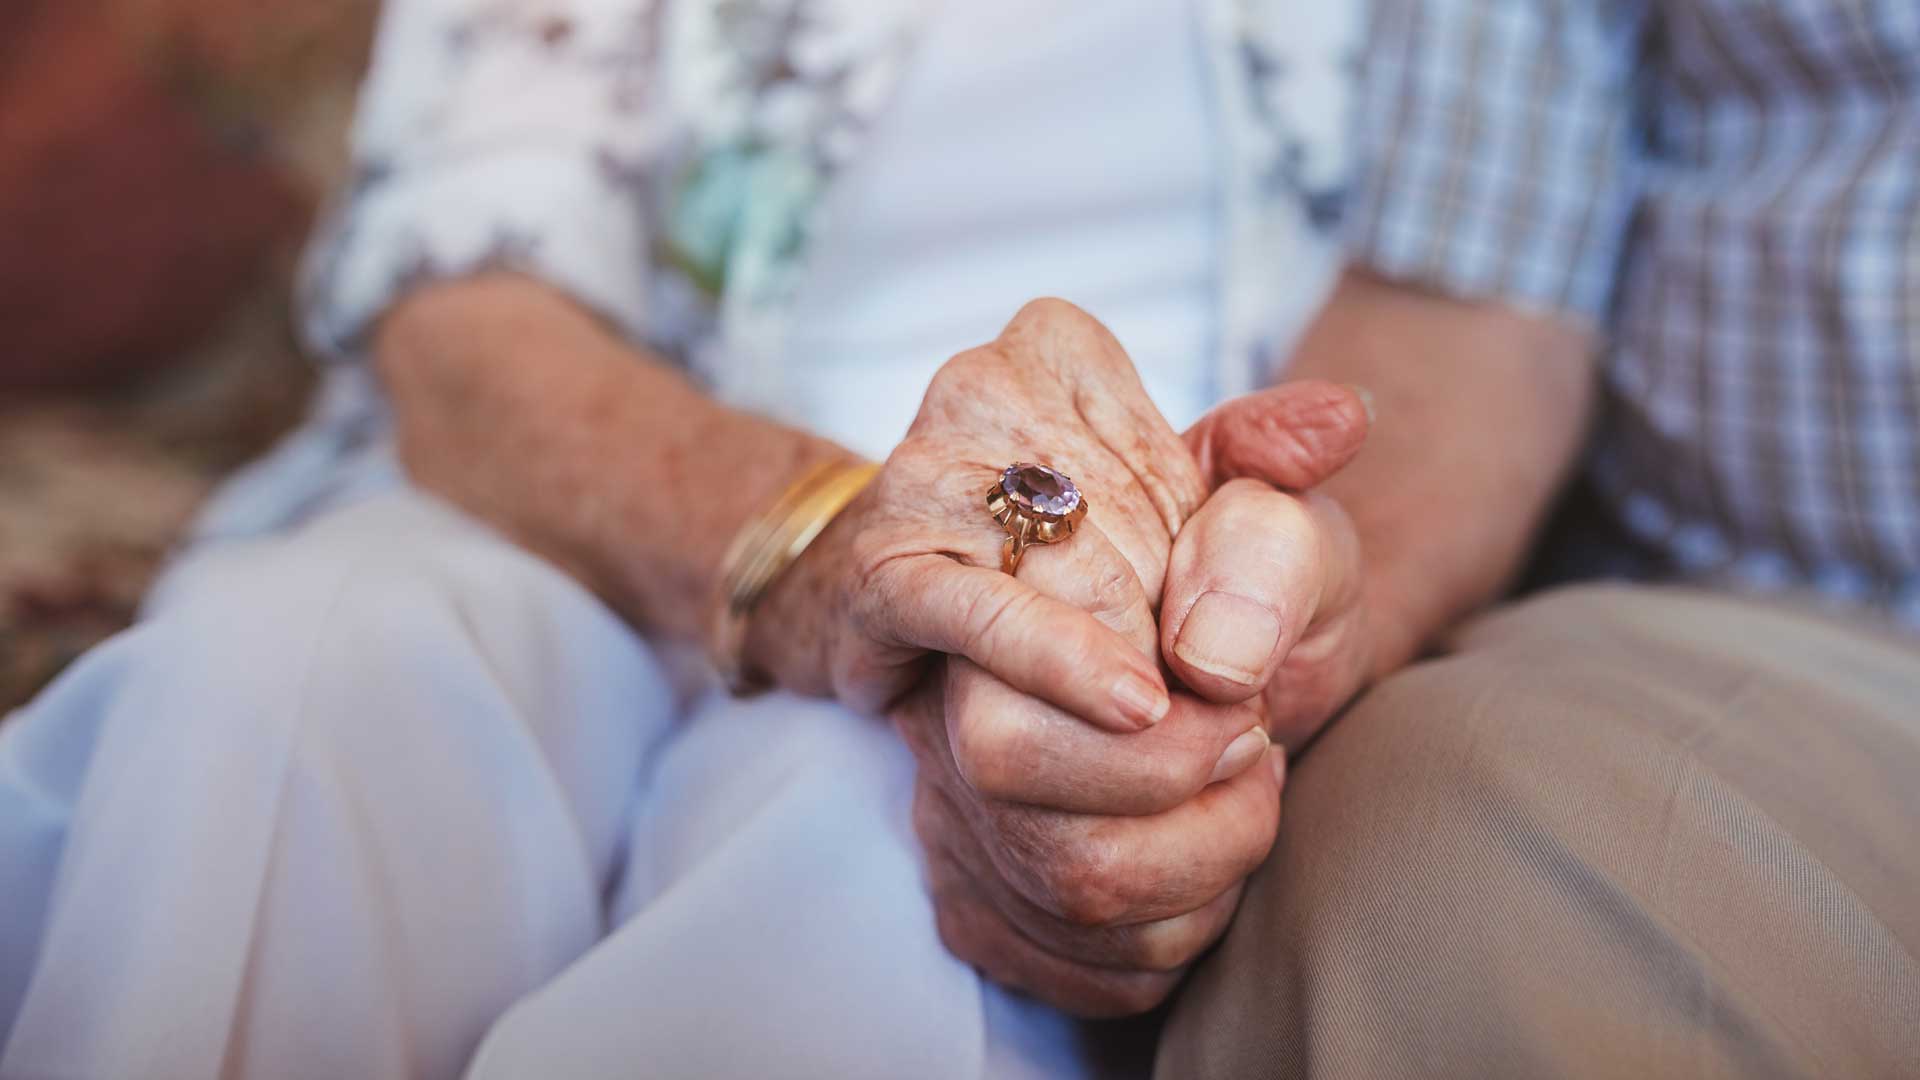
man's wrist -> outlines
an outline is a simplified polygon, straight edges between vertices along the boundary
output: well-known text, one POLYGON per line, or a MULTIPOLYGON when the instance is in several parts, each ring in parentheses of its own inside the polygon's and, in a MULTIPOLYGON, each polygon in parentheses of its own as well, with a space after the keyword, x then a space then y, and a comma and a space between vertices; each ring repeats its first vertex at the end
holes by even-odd
POLYGON ((1360 615, 1362 622, 1366 653, 1363 671, 1364 684, 1369 685, 1387 677, 1414 660, 1423 646, 1425 635, 1414 627, 1412 621, 1393 604, 1379 596, 1380 590, 1369 588, 1363 598, 1360 615))

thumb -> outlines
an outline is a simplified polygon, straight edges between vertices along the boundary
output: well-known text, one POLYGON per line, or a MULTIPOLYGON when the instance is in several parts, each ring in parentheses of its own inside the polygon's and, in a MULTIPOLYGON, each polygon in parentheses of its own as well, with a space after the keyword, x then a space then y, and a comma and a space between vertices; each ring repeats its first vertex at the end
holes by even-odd
POLYGON ((1161 612, 1162 652, 1174 676, 1201 697, 1224 704, 1244 700, 1260 692, 1312 623, 1329 582, 1319 530, 1307 500, 1243 478, 1228 483, 1215 492, 1176 537, 1165 584, 1161 612))
POLYGON ((1184 436, 1210 489, 1237 478, 1251 478, 1296 492, 1311 489, 1338 472, 1359 452, 1372 422, 1371 397, 1362 389, 1321 380, 1301 380, 1281 384, 1226 401, 1201 418, 1184 436))

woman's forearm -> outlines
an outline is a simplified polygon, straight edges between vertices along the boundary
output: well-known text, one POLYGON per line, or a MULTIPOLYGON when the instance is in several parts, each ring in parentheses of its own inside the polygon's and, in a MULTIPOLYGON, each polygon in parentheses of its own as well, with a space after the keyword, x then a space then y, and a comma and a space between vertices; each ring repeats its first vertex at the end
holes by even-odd
POLYGON ((1443 298, 1349 273, 1304 339, 1288 375, 1330 379, 1368 388, 1376 402, 1377 420, 1360 455, 1322 489, 1339 500, 1355 523, 1363 549, 1375 676, 1411 660, 1435 633, 1496 596, 1523 564, 1531 540, 1582 443, 1594 394, 1590 337, 1553 319, 1443 298))
POLYGON ((819 461, 851 455, 830 441, 718 405, 657 357, 624 342, 582 309, 530 279, 504 274, 430 286, 404 300, 383 320, 375 340, 376 363, 394 406, 402 461, 415 481, 454 502, 575 575, 632 623, 652 634, 695 640, 706 634, 721 556, 740 526, 776 499, 791 480, 819 461))

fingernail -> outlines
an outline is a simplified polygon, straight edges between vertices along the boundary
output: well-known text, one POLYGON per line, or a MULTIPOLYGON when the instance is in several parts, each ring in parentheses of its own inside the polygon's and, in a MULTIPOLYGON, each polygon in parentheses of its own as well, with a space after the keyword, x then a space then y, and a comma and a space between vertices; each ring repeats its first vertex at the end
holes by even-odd
POLYGON ((1347 388, 1360 399, 1370 424, 1376 419, 1376 408, 1374 396, 1369 389, 1355 384, 1345 384, 1347 388))
POLYGON ((1220 591, 1205 592, 1189 611, 1173 647, 1176 656, 1202 672, 1243 685, 1253 685, 1261 676, 1281 634, 1279 622, 1268 608, 1244 597, 1220 591))
POLYGON ((1250 767, 1269 749, 1270 741, 1263 727, 1255 726, 1234 739, 1221 755, 1209 779, 1209 785, 1236 776, 1250 767))
POLYGON ((1287 768, 1285 747, 1274 743, 1269 752, 1268 759, 1277 784, 1284 790, 1287 768))
POLYGON ((1138 675, 1130 674, 1121 678, 1114 686, 1112 694, 1126 718, 1141 728, 1151 727, 1164 717, 1170 709, 1170 701, 1165 689, 1138 675))

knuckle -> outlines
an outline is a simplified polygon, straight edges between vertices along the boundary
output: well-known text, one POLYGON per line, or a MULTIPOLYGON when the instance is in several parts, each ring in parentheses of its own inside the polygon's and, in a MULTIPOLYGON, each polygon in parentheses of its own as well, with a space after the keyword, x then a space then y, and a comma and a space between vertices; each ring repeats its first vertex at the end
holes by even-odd
POLYGON ((1065 847, 1048 868, 1045 883, 1058 916, 1073 925, 1084 927, 1107 927, 1120 922, 1130 911, 1124 895, 1124 884, 1117 870, 1118 861, 1109 844, 1089 840, 1065 847))
POLYGON ((979 932, 965 904, 949 896, 935 897, 936 928, 943 945, 958 959, 977 966, 986 964, 989 959, 984 944, 984 937, 979 932))
POLYGON ((1325 445, 1324 432, 1287 423, 1285 417, 1267 416, 1261 420, 1259 435, 1268 440, 1272 452, 1302 474, 1311 474, 1318 471, 1316 466, 1327 457, 1329 448, 1325 445))
POLYGON ((1091 999, 1081 1013, 1090 1018, 1117 1018, 1137 1015, 1151 1011, 1164 1003, 1178 984, 1179 975, 1171 973, 1112 975, 1101 980, 1090 995, 1091 999))
POLYGON ((1109 550, 1101 557, 1091 559, 1089 586, 1091 593, 1091 610, 1097 614, 1118 614, 1129 610, 1137 603, 1145 603, 1145 597, 1142 587, 1131 566, 1115 552, 1109 550))
POLYGON ((1329 564, 1350 567, 1360 566, 1363 556, 1357 531, 1351 518, 1336 498, 1319 491, 1311 491, 1296 499, 1297 508, 1319 542, 1320 558, 1329 564))
POLYGON ((970 602, 964 620, 968 652, 990 658, 1007 649, 1019 646, 1018 636, 1021 628, 1027 624, 1039 599, 1039 594, 1025 589, 995 589, 980 591, 970 602))
POLYGON ((1145 462, 1137 475, 1156 507, 1173 514, 1173 523, 1185 524, 1205 502, 1210 492, 1196 462, 1190 454, 1169 455, 1149 446, 1132 460, 1145 462))
POLYGON ((1244 425, 1235 433, 1246 450, 1258 449, 1258 456, 1275 464, 1283 475, 1277 478, 1292 484, 1311 484, 1325 478, 1343 464, 1364 437, 1364 426, 1351 425, 1341 414, 1324 410, 1277 409, 1245 414, 1244 425))
POLYGON ((1059 297, 1043 296, 1027 301, 1016 314, 1013 321, 1017 324, 1073 322, 1091 319, 1086 312, 1076 305, 1059 297))
POLYGON ((1280 394, 1282 419, 1288 427, 1300 433, 1302 439, 1324 451, 1343 452, 1363 440, 1370 426, 1366 403, 1354 389, 1322 380, 1309 380, 1291 384, 1282 384, 1295 392, 1280 394))
POLYGON ((1058 297, 1040 297, 1025 303, 1007 326, 1000 338, 1030 363, 1036 363, 1058 372, 1068 369, 1076 371, 1105 370, 1115 366, 1117 356, 1123 357, 1102 324, 1079 306, 1058 297))
POLYGON ((1142 798, 1148 801, 1155 812, 1174 808, 1202 790, 1210 776, 1213 764, 1204 760, 1204 752, 1150 754, 1140 767, 1142 771, 1136 782, 1142 798))
POLYGON ((1257 530, 1292 530, 1307 519, 1306 511, 1296 496, 1277 490, 1263 481, 1249 478, 1237 478, 1222 486, 1214 495, 1222 500, 1225 523, 1233 527, 1257 530))
POLYGON ((1175 929, 1156 926, 1143 933, 1132 958, 1138 967, 1147 971, 1165 973, 1178 971, 1193 962, 1201 950, 1202 942, 1175 929))
MULTIPOLYGON (((1034 560, 1035 573, 1027 578, 1035 588, 1112 625, 1108 618, 1150 608, 1148 589, 1131 562, 1097 526, 1088 526, 1084 543, 1075 542, 1062 546, 1062 550, 1049 551, 1046 561, 1034 560)), ((1081 620, 1067 630, 1073 636, 1064 639, 1059 632, 1050 634, 1047 641, 1084 649, 1095 656, 1103 639, 1093 624, 1081 620)))
POLYGON ((1224 930, 1239 902, 1239 887, 1193 911, 1136 927, 1138 937, 1134 944, 1133 961, 1143 971, 1176 972, 1192 964, 1224 930))
POLYGON ((1181 972, 1159 973, 1152 977, 1134 979, 1123 993, 1119 1004, 1127 1015, 1135 1015, 1151 1011, 1164 1003, 1178 984, 1181 972))
POLYGON ((994 345, 983 345, 971 348, 954 355, 937 370, 930 381, 926 396, 930 401, 952 397, 971 398, 1004 362, 1004 354, 994 345))
POLYGON ((1006 353, 996 343, 969 349, 950 358, 933 375, 922 398, 921 405, 908 432, 909 439, 925 441, 943 433, 976 428, 990 418, 990 412, 1004 396, 992 391, 1010 377, 1006 353))

